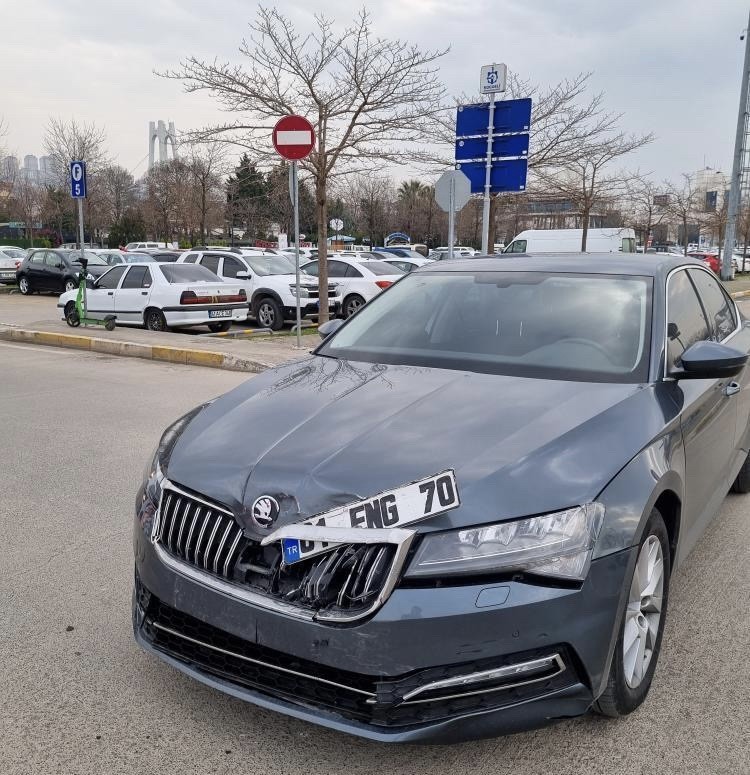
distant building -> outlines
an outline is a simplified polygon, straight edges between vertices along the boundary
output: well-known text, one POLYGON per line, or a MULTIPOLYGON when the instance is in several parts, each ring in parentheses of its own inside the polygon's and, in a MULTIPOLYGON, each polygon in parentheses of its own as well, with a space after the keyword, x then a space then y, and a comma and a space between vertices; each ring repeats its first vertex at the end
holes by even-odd
POLYGON ((48 156, 43 156, 39 158, 39 173, 40 183, 45 185, 51 183, 53 179, 53 164, 52 157, 48 156))
POLYGON ((708 166, 692 174, 695 189, 699 196, 698 208, 707 212, 713 212, 722 209, 729 190, 729 177, 724 173, 708 166))

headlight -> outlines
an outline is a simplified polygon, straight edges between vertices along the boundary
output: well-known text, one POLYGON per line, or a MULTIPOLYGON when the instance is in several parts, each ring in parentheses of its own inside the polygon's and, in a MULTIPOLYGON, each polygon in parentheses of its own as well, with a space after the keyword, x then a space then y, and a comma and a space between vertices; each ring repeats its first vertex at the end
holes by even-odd
POLYGON ((604 506, 598 503, 589 504, 546 515, 445 533, 426 534, 406 573, 410 577, 447 576, 519 571, 574 580, 583 580, 587 575, 591 559, 591 552, 604 516, 604 506))
MULTIPOLYGON (((299 297, 302 298, 306 298, 310 296, 308 288, 300 285, 300 290, 299 297)), ((296 296, 296 292, 297 290, 296 285, 290 285, 290 289, 293 296, 296 296)))

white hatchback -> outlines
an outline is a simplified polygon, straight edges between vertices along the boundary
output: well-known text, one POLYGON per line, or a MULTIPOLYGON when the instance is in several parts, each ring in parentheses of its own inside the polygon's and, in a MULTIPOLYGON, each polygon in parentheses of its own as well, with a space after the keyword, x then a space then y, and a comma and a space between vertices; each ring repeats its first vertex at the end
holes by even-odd
MULTIPOLYGON (((100 276, 87 291, 87 315, 95 319, 103 319, 114 314, 117 325, 139 325, 155 331, 163 331, 169 328, 205 325, 213 332, 228 331, 234 321, 244 321, 249 313, 246 291, 237 284, 226 283, 203 266, 150 262, 116 265, 100 276)), ((57 305, 66 319, 74 311, 77 288, 60 295, 57 305)))
MULTIPOLYGON (((360 260, 337 255, 327 259, 329 281, 337 284, 342 301, 341 311, 344 318, 348 318, 383 290, 404 276, 404 271, 381 260, 360 260)), ((316 259, 301 266, 303 272, 309 275, 317 276, 320 262, 316 259)))

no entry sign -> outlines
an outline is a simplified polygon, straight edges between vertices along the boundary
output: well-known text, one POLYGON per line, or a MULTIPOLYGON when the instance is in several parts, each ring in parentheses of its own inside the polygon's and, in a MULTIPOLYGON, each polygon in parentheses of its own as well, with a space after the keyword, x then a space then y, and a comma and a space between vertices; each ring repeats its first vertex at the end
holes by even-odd
POLYGON ((292 161, 300 160, 308 156, 315 144, 315 134, 312 124, 304 117, 297 115, 292 115, 281 118, 275 125, 272 136, 274 146, 278 154, 287 160, 292 161))

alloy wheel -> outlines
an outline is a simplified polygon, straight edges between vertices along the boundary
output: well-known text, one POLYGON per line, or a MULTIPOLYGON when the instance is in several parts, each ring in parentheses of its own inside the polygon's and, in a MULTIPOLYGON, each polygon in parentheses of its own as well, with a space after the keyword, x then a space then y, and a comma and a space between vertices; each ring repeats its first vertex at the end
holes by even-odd
POLYGON ((67 280, 65 284, 65 291, 68 292, 76 289, 77 288, 77 284, 70 280, 67 280))
POLYGON ((19 289, 22 294, 27 294, 30 292, 30 288, 29 283, 26 277, 22 277, 19 281, 19 289))
POLYGON ((270 304, 263 302, 258 309, 258 321, 261 326, 269 328, 273 327, 275 320, 275 313, 273 308, 270 304))
POLYGON ((635 689, 641 684, 649 668, 657 640, 662 613, 664 578, 664 561, 662 545, 657 536, 650 535, 640 549, 631 585, 624 626, 623 641, 623 656, 625 680, 630 688, 635 689))
POLYGON ((363 300, 358 297, 353 297, 347 301, 346 308, 346 317, 349 317, 355 314, 364 304, 363 300))

